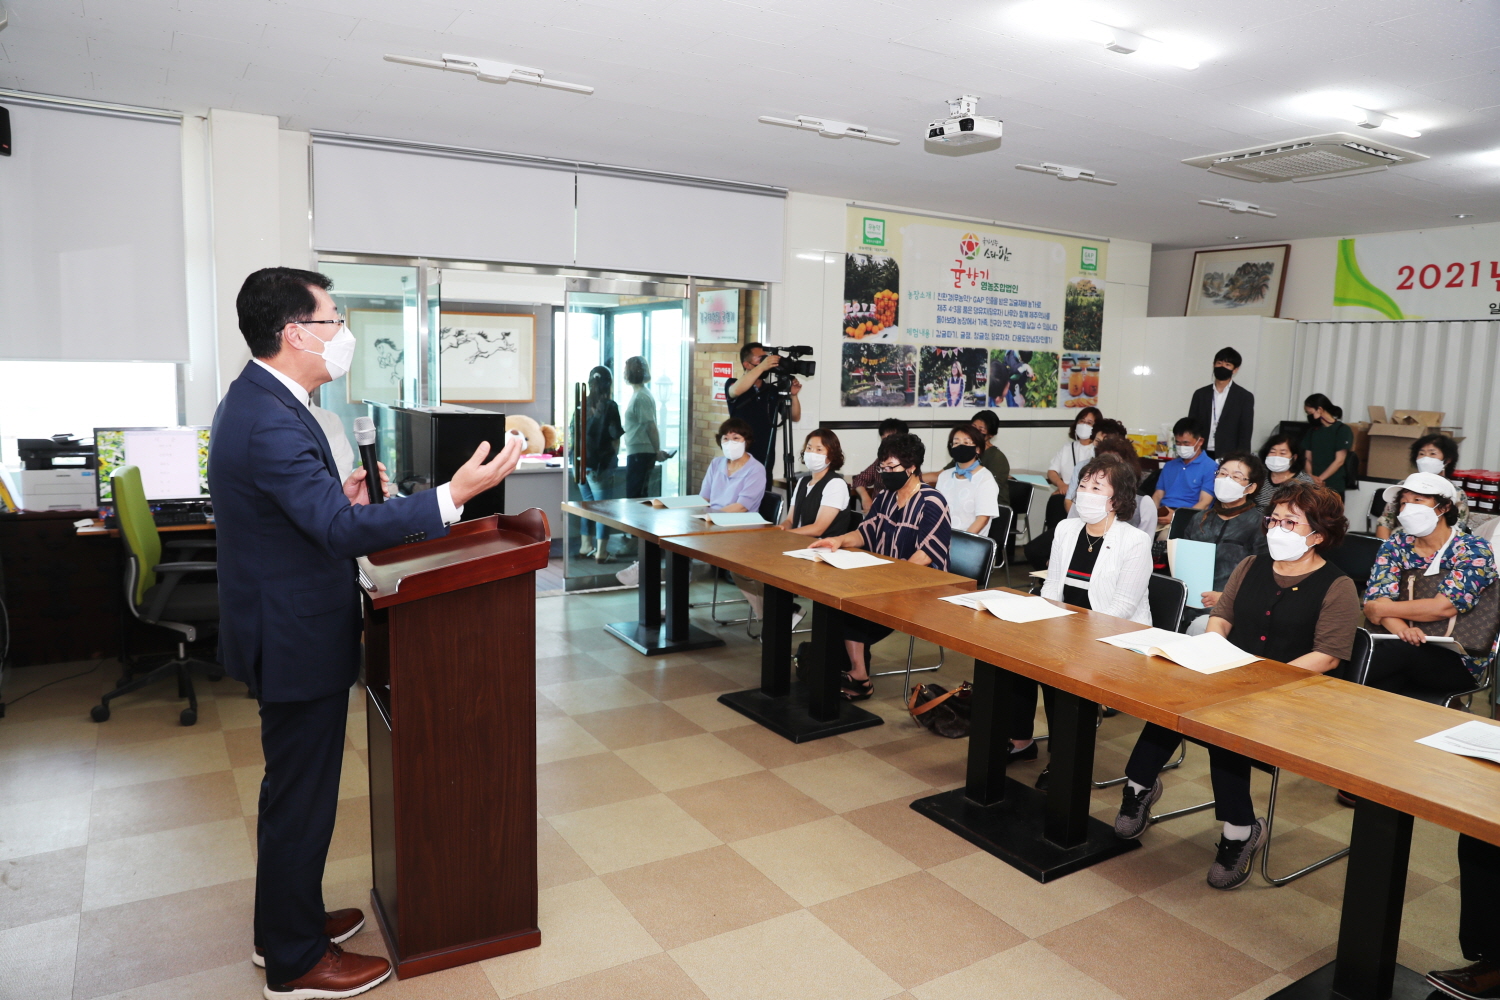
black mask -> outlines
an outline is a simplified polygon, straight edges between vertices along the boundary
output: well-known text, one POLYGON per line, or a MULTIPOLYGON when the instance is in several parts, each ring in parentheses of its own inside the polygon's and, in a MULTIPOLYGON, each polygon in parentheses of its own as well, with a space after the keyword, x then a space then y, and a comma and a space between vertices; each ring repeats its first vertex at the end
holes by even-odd
POLYGON ((909 474, 904 470, 890 471, 880 470, 879 477, 883 488, 892 491, 898 490, 906 484, 909 474))
POLYGON ((977 454, 977 447, 973 445, 955 445, 948 449, 950 455, 957 464, 966 464, 972 461, 977 454))
POLYGON ((1310 424, 1317 424, 1321 423, 1319 416, 1311 414, 1307 416, 1307 422, 1310 424))
POLYGON ((1233 369, 1229 367, 1215 365, 1213 370, 1215 381, 1227 381, 1231 379, 1233 375, 1233 369))

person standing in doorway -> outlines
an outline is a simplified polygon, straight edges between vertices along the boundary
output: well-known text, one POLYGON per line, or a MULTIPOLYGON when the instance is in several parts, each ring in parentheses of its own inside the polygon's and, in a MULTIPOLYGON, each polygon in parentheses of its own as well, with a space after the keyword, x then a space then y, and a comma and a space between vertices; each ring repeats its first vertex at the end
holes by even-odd
POLYGON ((1215 355, 1213 363, 1213 383, 1195 390, 1188 413, 1203 427, 1207 428, 1206 451, 1210 458, 1234 452, 1251 451, 1254 421, 1254 395, 1232 380, 1242 365, 1241 355, 1233 347, 1225 347, 1215 355))
POLYGON ((626 454, 626 498, 651 497, 651 475, 657 463, 669 457, 660 447, 656 403, 649 389, 651 373, 645 357, 633 356, 625 362, 625 379, 632 389, 632 396, 624 415, 624 442, 626 454))
MULTIPOLYGON (((584 444, 583 455, 584 475, 578 487, 584 501, 611 499, 616 496, 619 442, 624 433, 617 403, 612 399, 613 376, 608 368, 596 365, 587 376, 589 389, 585 404, 586 415, 575 418, 575 434, 578 422, 582 419, 584 444)), ((583 521, 579 552, 580 558, 593 555, 598 563, 608 561, 608 528, 600 522, 583 521)))

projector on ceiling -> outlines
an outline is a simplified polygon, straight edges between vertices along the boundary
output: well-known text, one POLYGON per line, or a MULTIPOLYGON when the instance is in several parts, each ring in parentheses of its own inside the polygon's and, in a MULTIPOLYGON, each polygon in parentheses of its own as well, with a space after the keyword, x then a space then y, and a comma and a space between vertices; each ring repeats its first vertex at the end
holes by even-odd
POLYGON ((926 141, 951 146, 963 146, 1001 140, 1003 125, 1002 120, 976 115, 978 97, 969 94, 948 101, 950 117, 929 123, 926 135, 926 141))

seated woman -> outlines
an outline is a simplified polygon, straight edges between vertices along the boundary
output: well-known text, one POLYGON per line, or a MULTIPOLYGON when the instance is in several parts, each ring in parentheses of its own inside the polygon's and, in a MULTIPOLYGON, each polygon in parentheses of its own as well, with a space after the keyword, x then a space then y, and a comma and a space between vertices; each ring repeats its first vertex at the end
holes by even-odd
MULTIPOLYGON (((1213 610, 1207 627, 1246 652, 1322 674, 1335 668, 1350 657, 1358 618, 1358 593, 1352 581, 1321 554, 1343 542, 1347 527, 1340 495, 1322 485, 1292 481, 1276 493, 1273 516, 1266 518, 1268 555, 1247 557, 1232 573, 1213 610)), ((1217 818, 1223 822, 1222 837, 1206 880, 1211 888, 1234 890, 1249 878, 1253 857, 1264 843, 1265 821, 1255 817, 1250 791, 1251 759, 1215 746, 1208 746, 1217 818)), ((1114 822, 1115 834, 1124 839, 1137 839, 1150 824, 1150 808, 1163 794, 1159 773, 1184 738, 1172 730, 1148 722, 1143 729, 1127 765, 1121 808, 1114 822)))
POLYGON ((840 442, 832 430, 815 429, 806 436, 802 457, 809 474, 799 477, 794 485, 788 511, 778 527, 789 532, 816 538, 846 533, 850 522, 850 491, 847 483, 838 473, 843 464, 844 458, 840 442))
POLYGON ((699 492, 708 502, 710 512, 741 512, 758 511, 766 488, 766 476, 764 466, 747 452, 753 440, 753 432, 747 421, 732 417, 722 423, 716 434, 715 439, 723 454, 713 459, 705 475, 699 492))
POLYGON ((1402 639, 1375 643, 1367 685, 1399 693, 1458 691, 1474 687, 1489 658, 1489 649, 1468 657, 1428 641, 1414 622, 1442 621, 1471 609, 1484 589, 1497 581, 1493 550, 1485 539, 1457 530, 1457 490, 1443 475, 1419 472, 1383 492, 1388 502, 1399 502, 1398 531, 1380 545, 1365 594, 1364 616, 1402 639), (1407 569, 1442 577, 1436 597, 1404 601, 1402 574, 1407 569))
MULTIPOLYGON (((925 456, 925 445, 913 434, 894 434, 881 441, 876 464, 883 489, 874 495, 873 503, 858 528, 851 532, 819 539, 811 544, 811 548, 840 549, 867 549, 873 553, 946 571, 952 534, 947 503, 937 490, 921 482, 921 466, 925 456)), ((868 673, 868 647, 891 634, 893 630, 846 614, 839 617, 850 666, 843 678, 842 695, 851 702, 870 698, 874 689, 868 673)))
MULTIPOLYGON (((1223 457, 1213 482, 1214 502, 1209 508, 1194 513, 1179 537, 1216 545, 1213 589, 1199 595, 1204 609, 1187 608, 1189 619, 1199 618, 1209 613, 1218 599, 1231 574, 1247 556, 1265 553, 1265 536, 1261 512, 1253 500, 1266 478, 1265 468, 1256 456, 1247 452, 1233 452, 1223 457)), ((1194 634, 1202 631, 1202 627, 1194 627, 1194 634)))
MULTIPOLYGON (((1140 493, 1141 466, 1133 444, 1124 437, 1106 437, 1096 444, 1096 457, 1106 457, 1119 460, 1138 477, 1137 494, 1137 511, 1127 522, 1149 534, 1155 532, 1157 525, 1157 507, 1153 496, 1140 493)), ((1077 485, 1075 481, 1066 499, 1070 506, 1068 518, 1078 518, 1075 502, 1077 485)))
POLYGON ((960 424, 949 431, 947 450, 952 460, 949 467, 935 475, 930 473, 923 476, 923 482, 933 482, 948 504, 952 528, 978 534, 984 533, 991 519, 999 515, 999 487, 992 473, 982 465, 981 454, 984 448, 984 436, 970 424, 960 424))
MULTIPOLYGON (((1147 625, 1151 625, 1148 584, 1152 571, 1152 536, 1129 523, 1138 511, 1136 490, 1138 479, 1134 469, 1113 455, 1095 457, 1080 469, 1074 509, 1079 516, 1065 519, 1056 526, 1047 579, 1041 596, 1147 625)), ((1012 714, 1010 726, 1012 760, 1031 760, 1037 757, 1036 745, 1032 740, 1038 683, 1014 673, 1011 678, 1012 714)), ((1037 786, 1045 785, 1045 771, 1037 786)))
MULTIPOLYGON (((872 505, 874 495, 880 490, 878 470, 879 462, 878 458, 867 467, 852 478, 852 484, 860 501, 862 510, 868 511, 872 505)), ((909 427, 905 422, 897 418, 886 418, 880 422, 877 429, 878 436, 881 441, 894 434, 905 434, 909 432, 909 427)))
POLYGON ((1268 439, 1259 452, 1259 457, 1267 471, 1266 478, 1253 500, 1263 513, 1271 509, 1271 500, 1277 488, 1294 479, 1311 483, 1316 481, 1303 470, 1304 457, 1295 447, 1296 442, 1288 434, 1277 434, 1268 439))
MULTIPOLYGON (((1418 472, 1437 475, 1452 479, 1459 456, 1458 445, 1452 437, 1442 434, 1429 434, 1414 441, 1410 448, 1410 459, 1418 472)), ((1388 500, 1375 530, 1376 536, 1384 540, 1401 531, 1397 518, 1401 504, 1398 500, 1388 500)), ((1471 531, 1469 510, 1464 492, 1455 488, 1454 503, 1458 513, 1454 527, 1460 531, 1471 531)))

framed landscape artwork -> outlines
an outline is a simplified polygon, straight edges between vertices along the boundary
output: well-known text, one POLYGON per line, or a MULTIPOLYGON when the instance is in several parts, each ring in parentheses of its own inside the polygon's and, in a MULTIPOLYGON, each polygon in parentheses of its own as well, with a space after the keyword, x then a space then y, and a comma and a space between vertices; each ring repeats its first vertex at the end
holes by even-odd
POLYGON ((442 315, 439 336, 442 401, 460 403, 533 402, 535 397, 535 316, 530 314, 470 313, 446 313, 442 315))
POLYGON ((1279 315, 1290 244, 1275 245, 1196 252, 1185 312, 1186 316, 1221 316, 1240 315, 1274 317, 1279 315))

